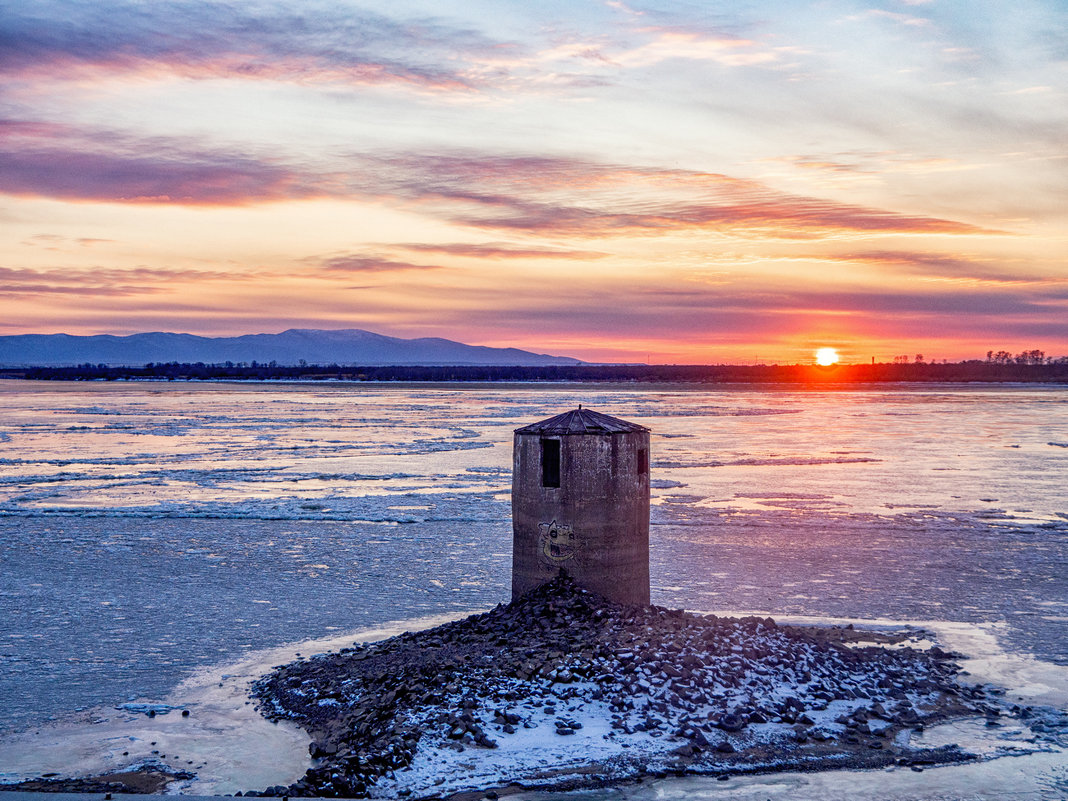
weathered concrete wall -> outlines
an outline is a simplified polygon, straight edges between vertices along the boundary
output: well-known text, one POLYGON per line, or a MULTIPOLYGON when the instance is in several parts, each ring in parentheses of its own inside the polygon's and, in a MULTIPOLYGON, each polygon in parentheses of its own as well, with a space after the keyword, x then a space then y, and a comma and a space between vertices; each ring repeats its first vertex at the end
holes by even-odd
POLYGON ((547 436, 515 433, 514 441, 512 506, 513 528, 512 598, 516 598, 558 574, 562 567, 582 586, 620 603, 649 604, 649 432, 638 431, 624 433, 547 436), (541 439, 560 439, 560 487, 543 487, 541 439), (644 472, 640 468, 641 452, 644 451, 644 472))

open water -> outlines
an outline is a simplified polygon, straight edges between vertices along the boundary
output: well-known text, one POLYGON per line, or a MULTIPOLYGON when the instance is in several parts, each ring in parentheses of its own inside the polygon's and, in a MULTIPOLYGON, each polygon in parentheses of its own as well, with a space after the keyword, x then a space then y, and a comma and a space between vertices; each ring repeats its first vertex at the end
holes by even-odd
POLYGON ((844 618, 944 621, 992 626, 1007 653, 1068 666, 1068 387, 1011 386, 773 389, 660 386, 75 383, 0 381, 0 732, 20 730, 72 711, 164 696, 193 671, 287 643, 435 615, 458 615, 509 599, 511 435, 514 428, 582 405, 646 425, 653 431, 652 591, 654 603, 693 609, 844 618))

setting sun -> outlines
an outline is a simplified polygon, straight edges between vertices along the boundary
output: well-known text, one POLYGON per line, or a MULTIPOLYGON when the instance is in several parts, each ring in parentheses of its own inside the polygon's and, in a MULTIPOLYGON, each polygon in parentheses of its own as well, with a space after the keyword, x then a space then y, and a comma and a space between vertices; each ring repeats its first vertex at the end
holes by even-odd
POLYGON ((839 360, 839 356, 836 350, 828 347, 824 347, 817 350, 815 355, 817 364, 821 366, 828 366, 837 364, 839 360))

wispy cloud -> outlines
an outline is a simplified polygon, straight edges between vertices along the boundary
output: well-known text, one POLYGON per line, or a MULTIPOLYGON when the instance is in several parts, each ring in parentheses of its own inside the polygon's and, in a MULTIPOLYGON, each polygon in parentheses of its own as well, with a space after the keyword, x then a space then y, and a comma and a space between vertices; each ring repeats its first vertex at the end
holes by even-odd
POLYGON ((946 156, 927 156, 891 151, 856 151, 844 153, 814 154, 802 154, 778 156, 764 161, 787 164, 801 170, 869 176, 885 176, 892 173, 925 174, 976 169, 979 165, 966 163, 946 156))
POLYGON ((325 271, 335 273, 383 273, 403 271, 420 271, 441 269, 440 265, 416 263, 391 259, 372 255, 349 254, 311 260, 325 271))
POLYGON ((37 284, 20 281, 11 282, 4 280, 4 276, 0 274, 0 296, 19 296, 62 295, 120 297, 129 296, 137 296, 162 291, 159 287, 116 285, 102 286, 98 285, 82 286, 42 283, 37 284))
POLYGON ((236 273, 224 271, 138 267, 126 269, 110 268, 73 269, 69 268, 36 270, 0 267, 0 295, 33 295, 37 294, 103 296, 119 297, 161 293, 178 283, 191 283, 253 280, 257 275, 253 272, 236 273))
POLYGON ((1068 284, 1068 276, 1062 277, 1044 275, 1032 269, 1021 273, 1020 264, 1006 264, 992 256, 964 255, 955 255, 918 251, 893 251, 873 250, 846 253, 823 257, 827 260, 890 267, 895 272, 922 276, 927 279, 947 282, 996 285, 1002 284, 1013 285, 1059 283, 1068 284))
POLYGON ((506 63, 498 56, 497 61, 517 70, 571 63, 576 69, 587 71, 604 70, 607 75, 622 70, 649 68, 665 62, 708 62, 727 67, 751 66, 776 61, 779 55, 776 51, 752 40, 717 31, 706 32, 689 28, 646 25, 627 30, 625 38, 615 39, 606 37, 566 38, 533 54, 508 57, 506 63))
POLYGON ((455 10, 444 9, 441 15, 388 14, 342 4, 312 1, 301 4, 185 1, 148 4, 125 0, 86 3, 75 0, 36 0, 32 6, 6 8, 0 19, 0 74, 11 82, 32 83, 44 80, 88 84, 105 79, 270 81, 305 86, 384 86, 433 94, 468 95, 523 87, 528 93, 612 85, 623 71, 641 72, 666 62, 742 67, 772 63, 796 48, 771 46, 718 27, 671 21, 679 15, 629 13, 628 24, 595 33, 562 30, 553 25, 526 31, 521 38, 499 38, 486 33, 483 26, 456 22, 455 10))
POLYGON ((229 152, 165 138, 137 138, 106 130, 82 131, 64 125, 0 120, 0 192, 12 195, 132 203, 202 205, 233 205, 317 196, 328 193, 322 178, 312 179, 296 170, 246 153, 229 152))
POLYGON ((302 3, 299 8, 282 5, 185 1, 149 4, 116 0, 95 4, 56 0, 38 0, 31 5, 8 6, 0 19, 0 73, 15 77, 45 76, 65 80, 81 80, 104 74, 172 75, 189 78, 218 78, 352 84, 400 84, 428 90, 470 90, 470 83, 452 56, 485 52, 501 45, 474 31, 450 26, 430 17, 402 20, 365 10, 318 2, 302 3))
POLYGON ((0 192, 22 196, 44 196, 72 200, 91 200, 130 203, 159 203, 193 205, 242 205, 247 203, 307 197, 320 194, 304 184, 302 177, 283 168, 246 158, 212 157, 207 154, 173 156, 121 156, 45 148, 33 151, 0 152, 0 192))
POLYGON ((683 230, 742 233, 799 240, 834 232, 971 234, 992 232, 965 222, 836 202, 778 191, 758 182, 715 173, 612 165, 578 159, 480 154, 398 154, 392 157, 364 158, 364 168, 378 185, 390 186, 394 194, 425 203, 436 201, 448 204, 438 212, 461 225, 492 230, 585 237, 666 233, 683 230))
POLYGON ((98 245, 110 243, 115 240, 93 237, 81 237, 73 238, 56 234, 42 234, 32 235, 21 243, 33 247, 39 247, 53 251, 59 251, 73 247, 82 248, 88 248, 98 245))
POLYGON ((642 29, 642 33, 649 34, 650 40, 630 50, 613 54, 610 59, 615 63, 630 67, 643 67, 671 60, 711 61, 720 65, 733 67, 765 64, 779 60, 779 54, 774 50, 752 40, 720 33, 710 35, 693 30, 651 27, 642 29))
MULTIPOLYGON (((14 121, 0 126, 0 192, 75 200, 99 200, 128 203, 199 205, 234 205, 325 197, 394 198, 461 226, 492 231, 586 238, 629 235, 660 235, 677 231, 706 231, 801 240, 835 232, 972 234, 989 232, 970 223, 836 202, 778 191, 760 183, 716 173, 607 164, 576 158, 514 155, 480 152, 354 154, 317 172, 258 157, 166 138, 143 140, 108 131, 79 131, 61 125, 14 121)), ((499 248, 493 258, 507 255, 499 248)), ((468 246, 467 255, 480 255, 468 246)))
POLYGON ((713 339, 725 341, 803 334, 829 321, 859 337, 869 336, 906 340, 928 337, 933 341, 949 335, 985 341, 1017 330, 1022 323, 1051 332, 1049 306, 1052 301, 1068 308, 1068 292, 1050 294, 1031 291, 1028 287, 1006 288, 996 291, 981 286, 937 293, 919 287, 914 290, 837 290, 765 285, 710 287, 675 287, 627 285, 590 287, 570 284, 568 292, 548 299, 525 298, 518 303, 502 289, 481 297, 475 308, 441 309, 438 317, 453 324, 491 325, 503 310, 516 326, 535 329, 546 335, 627 338, 637 331, 649 340, 698 341, 713 339))
POLYGON ((886 20, 905 26, 923 28, 931 26, 932 22, 929 18, 889 11, 884 9, 870 9, 862 15, 851 17, 853 19, 858 19, 864 16, 877 19, 886 20))
POLYGON ((392 245, 392 247, 416 252, 483 259, 565 259, 569 260, 598 259, 605 257, 607 253, 599 251, 540 247, 520 247, 499 243, 478 244, 464 243, 445 243, 437 244, 405 243, 392 245))

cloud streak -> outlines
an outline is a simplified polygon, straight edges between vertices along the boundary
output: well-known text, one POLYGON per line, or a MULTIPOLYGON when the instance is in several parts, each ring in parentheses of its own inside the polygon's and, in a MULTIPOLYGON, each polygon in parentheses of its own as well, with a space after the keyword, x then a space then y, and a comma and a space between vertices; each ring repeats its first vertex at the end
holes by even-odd
POLYGON ((34 295, 42 293, 51 295, 98 296, 122 297, 161 293, 180 283, 192 284, 206 282, 251 280, 257 277, 254 272, 235 273, 207 270, 156 268, 137 268, 123 269, 113 268, 33 270, 0 267, 0 295, 34 295))
MULTIPOLYGON (((863 290, 835 291, 810 288, 778 288, 770 286, 688 287, 680 289, 623 285, 613 289, 570 287, 567 295, 540 302, 510 303, 503 293, 495 299, 518 322, 533 326, 559 325, 590 334, 628 335, 638 328, 644 333, 671 336, 699 337, 721 333, 811 329, 814 320, 848 318, 851 329, 875 328, 903 337, 917 326, 947 326, 981 336, 985 330, 1002 325, 1010 329, 1016 320, 1030 320, 1038 324, 1049 316, 1050 302, 1068 307, 1068 290, 1059 293, 1033 292, 1024 287, 1016 291, 973 290, 948 292, 863 290)), ((474 318, 492 319, 494 302, 486 302, 484 311, 469 312, 474 318)))
POLYGON ((395 260, 371 255, 349 254, 314 260, 322 269, 330 273, 387 273, 403 271, 421 271, 442 269, 440 265, 424 264, 395 260))
POLYGON ((471 30, 452 27, 431 18, 402 21, 369 11, 312 2, 298 8, 230 2, 195 2, 140 3, 112 1, 102 4, 41 0, 30 5, 8 6, 0 17, 0 73, 16 78, 86 79, 125 74, 297 82, 317 82, 362 85, 395 84, 426 90, 469 91, 474 87, 449 55, 486 53, 501 45, 471 30))
POLYGON ((441 201, 453 205, 441 213, 453 222, 475 228, 533 234, 590 237, 661 234, 689 230, 740 233, 800 240, 834 232, 936 234, 979 234, 995 232, 968 223, 929 216, 906 214, 778 191, 757 182, 715 173, 612 165, 577 159, 482 154, 399 154, 393 157, 363 158, 363 169, 378 185, 389 186, 393 194, 421 202, 441 201))
POLYGON ((997 264, 992 257, 964 256, 927 252, 874 250, 846 253, 823 257, 825 260, 890 267, 895 271, 936 280, 1003 285, 1015 285, 1061 283, 1068 284, 1068 277, 1053 277, 1033 272, 1022 273, 1018 270, 997 264))
MULTIPOLYGON (((606 349, 617 354, 643 347, 653 352, 667 348, 690 353, 689 359, 702 360, 692 354, 711 344, 728 349, 734 344, 805 340, 838 331, 844 342, 867 341, 909 342, 926 341, 921 350, 931 355, 938 342, 954 339, 985 343, 1011 340, 1026 332, 1039 336, 1064 336, 1065 324, 1055 322, 1050 303, 1059 303, 1061 311, 1068 311, 1068 293, 1061 293, 1060 300, 1025 288, 1003 291, 976 288, 961 292, 932 293, 922 288, 894 291, 872 290, 837 291, 812 287, 737 284, 711 288, 687 286, 679 288, 631 282, 613 285, 570 282, 567 292, 541 298, 511 293, 502 287, 465 293, 462 303, 443 302, 435 312, 436 322, 456 330, 495 331, 503 314, 518 330, 536 330, 543 341, 583 342, 586 349, 606 349)), ((414 323, 422 319, 417 307, 395 310, 398 320, 414 323)))
POLYGON ((65 200, 131 203, 225 206, 322 196, 328 193, 324 180, 251 155, 197 147, 192 143, 163 139, 139 139, 107 131, 80 131, 64 125, 0 120, 0 192, 16 196, 52 197, 65 200))
POLYGON ((392 245, 396 248, 424 253, 480 259, 564 259, 569 260, 598 259, 606 257, 607 253, 599 251, 538 247, 518 247, 500 243, 479 244, 459 243, 424 244, 412 243, 392 245))
MULTIPOLYGON (((842 203, 779 191, 756 182, 715 173, 599 163, 584 159, 475 152, 355 154, 314 171, 246 154, 199 146, 194 142, 161 138, 140 140, 110 131, 78 131, 66 126, 28 121, 0 122, 0 191, 12 195, 129 203, 236 206, 274 201, 332 197, 375 200, 388 196, 464 227, 510 233, 588 238, 661 235, 681 231, 701 231, 802 240, 837 233, 981 234, 993 232, 964 222, 842 203)), ((505 248, 483 250, 466 246, 466 256, 506 258, 505 248)), ((553 258, 552 248, 527 254, 553 258)))

